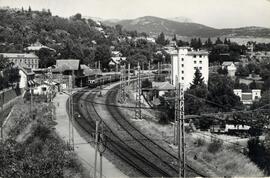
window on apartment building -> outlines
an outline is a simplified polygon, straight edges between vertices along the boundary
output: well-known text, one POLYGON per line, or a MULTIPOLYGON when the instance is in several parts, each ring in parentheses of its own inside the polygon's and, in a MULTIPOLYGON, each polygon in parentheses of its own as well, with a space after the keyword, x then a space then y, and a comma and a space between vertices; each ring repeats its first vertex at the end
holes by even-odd
POLYGON ((182 80, 184 80, 184 77, 182 77, 182 80))
POLYGON ((198 69, 196 68, 198 67, 194 67, 194 70, 198 69))
POLYGON ((199 67, 200 70, 202 70, 202 67, 199 67))
POLYGON ((184 74, 184 71, 182 69, 181 73, 184 74))
POLYGON ((194 58, 196 58, 196 55, 193 55, 194 58))
POLYGON ((184 64, 180 65, 183 67, 184 67, 184 64))
POLYGON ((199 55, 200 58, 202 58, 202 55, 199 55))
POLYGON ((181 61, 184 61, 184 58, 181 58, 181 61))
POLYGON ((200 64, 202 64, 202 61, 199 61, 200 64))
POLYGON ((194 64, 198 63, 196 62, 198 61, 194 61, 194 64))

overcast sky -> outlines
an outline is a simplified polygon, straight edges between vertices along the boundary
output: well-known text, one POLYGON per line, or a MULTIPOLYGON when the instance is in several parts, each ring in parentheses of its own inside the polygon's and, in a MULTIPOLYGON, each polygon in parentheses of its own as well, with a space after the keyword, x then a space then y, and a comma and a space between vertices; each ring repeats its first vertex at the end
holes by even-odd
POLYGON ((85 16, 99 17, 109 19, 115 18, 126 19, 135 18, 148 15, 162 17, 175 17, 182 16, 190 19, 195 22, 218 28, 240 27, 245 26, 257 26, 270 27, 270 0, 0 0, 0 6, 6 6, 19 8, 23 7, 27 9, 30 5, 33 10, 40 10, 43 8, 50 9, 53 14, 65 17, 68 17, 78 12, 85 16))

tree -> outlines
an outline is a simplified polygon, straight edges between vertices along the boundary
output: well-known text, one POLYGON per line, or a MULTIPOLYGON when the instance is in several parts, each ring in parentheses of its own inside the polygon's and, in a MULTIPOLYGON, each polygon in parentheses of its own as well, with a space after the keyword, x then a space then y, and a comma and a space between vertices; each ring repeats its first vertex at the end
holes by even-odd
POLYGON ((77 20, 82 20, 82 15, 79 13, 77 13, 71 18, 76 21, 77 20))
POLYGON ((122 30, 123 26, 119 24, 118 23, 115 27, 116 31, 119 35, 122 35, 122 30))
POLYGON ((218 73, 224 75, 228 75, 228 71, 227 67, 222 68, 221 66, 217 71, 218 73))
POLYGON ((263 87, 264 91, 269 90, 270 88, 270 77, 268 77, 264 82, 263 87))
POLYGON ((95 54, 95 61, 100 61, 103 69, 105 69, 103 68, 109 69, 109 64, 108 66, 111 56, 111 54, 109 46, 105 45, 100 45, 98 46, 97 46, 95 54))
POLYGON ((202 74, 198 68, 196 68, 196 70, 194 74, 194 78, 192 83, 190 87, 191 89, 196 87, 197 86, 202 86, 204 83, 204 77, 203 79, 202 74))
POLYGON ((181 47, 182 46, 189 46, 189 42, 184 41, 180 40, 177 41, 177 46, 181 47))
POLYGON ((156 40, 156 43, 163 46, 167 45, 169 42, 169 41, 165 39, 165 36, 163 32, 161 32, 160 36, 159 34, 156 40))
POLYGON ((207 99, 212 102, 207 103, 214 107, 220 108, 219 109, 219 111, 231 111, 231 109, 242 109, 243 106, 241 102, 239 97, 235 95, 233 91, 234 87, 234 82, 230 79, 232 78, 222 75, 214 74, 209 76, 208 87, 208 94, 207 99))
POLYGON ((199 114, 205 110, 205 100, 203 100, 207 98, 208 91, 207 87, 204 83, 200 85, 195 85, 186 90, 185 95, 185 113, 188 114, 199 114))
POLYGON ((7 67, 9 64, 9 62, 7 58, 6 58, 2 55, 0 55, 0 71, 7 67))
POLYGON ((251 107, 251 109, 256 109, 262 107, 264 107, 264 109, 270 109, 269 102, 270 104, 270 92, 269 90, 264 92, 259 100, 254 102, 253 103, 251 107))
POLYGON ((192 37, 190 44, 190 46, 194 48, 195 49, 200 49, 202 47, 202 43, 200 38, 196 39, 196 38, 193 39, 192 37))
POLYGON ((54 54, 56 53, 50 50, 45 48, 41 48, 40 50, 36 52, 36 53, 40 60, 39 65, 41 68, 45 68, 49 67, 53 65, 55 65, 56 61, 54 54))
POLYGON ((259 89, 259 87, 254 79, 249 85, 249 89, 251 90, 255 89, 259 89))
POLYGON ((245 66, 244 68, 241 64, 237 69, 235 74, 237 75, 235 76, 245 77, 249 75, 249 71, 245 66))
POLYGON ((218 37, 215 43, 216 45, 219 44, 223 44, 223 43, 219 37, 218 37))
POLYGON ((172 41, 173 41, 177 42, 177 38, 175 33, 172 39, 172 41))
POLYGON ((204 46, 209 49, 212 48, 213 44, 211 40, 211 38, 208 38, 205 42, 204 46))

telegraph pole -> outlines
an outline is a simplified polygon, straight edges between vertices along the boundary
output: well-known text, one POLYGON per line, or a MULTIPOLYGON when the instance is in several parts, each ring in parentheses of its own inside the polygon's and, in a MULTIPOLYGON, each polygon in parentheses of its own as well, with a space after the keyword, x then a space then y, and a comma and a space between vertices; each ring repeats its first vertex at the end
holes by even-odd
POLYGON ((178 128, 179 140, 178 148, 179 164, 179 177, 185 177, 185 164, 186 160, 185 149, 185 130, 184 123, 185 119, 184 110, 184 85, 183 83, 179 83, 179 108, 180 116, 178 124, 178 128))
MULTIPOLYGON (((100 155, 100 178, 102 178, 102 171, 103 173, 102 166, 102 155, 105 150, 104 148, 104 151, 100 150, 99 149, 100 155)), ((103 123, 101 123, 101 128, 100 141, 103 146, 104 142, 103 144, 104 140, 103 138, 105 137, 103 136, 104 132, 103 123)))
POLYGON ((98 145, 99 131, 100 120, 98 121, 96 121, 96 125, 95 136, 95 157, 94 172, 94 178, 97 178, 97 159, 98 145))
POLYGON ((128 65, 128 87, 130 84, 130 62, 128 65))
POLYGON ((73 151, 74 149, 74 134, 73 123, 72 125, 73 121, 73 96, 72 92, 73 84, 73 77, 74 71, 72 71, 72 75, 69 75, 69 91, 70 95, 69 102, 69 117, 70 115, 69 120, 69 145, 72 146, 73 151))
POLYGON ((136 100, 135 115, 135 119, 142 119, 141 112, 141 79, 140 66, 138 62, 138 71, 137 78, 136 93, 136 100))
MULTIPOLYGON (((178 129, 178 122, 180 117, 178 116, 180 116, 179 109, 179 87, 178 83, 176 83, 175 90, 175 109, 174 124, 174 145, 179 145, 179 137, 177 129, 178 129)), ((178 81, 178 77, 177 75, 175 81, 179 82, 178 81)))
POLYGON ((120 88, 121 92, 120 90, 121 93, 120 102, 123 103, 126 101, 126 90, 125 92, 126 88, 126 71, 125 66, 121 66, 121 77, 120 88))
MULTIPOLYGON (((4 91, 2 91, 2 95, 1 100, 2 98, 1 107, 1 113, 3 113, 4 109, 4 91)), ((1 141, 3 141, 3 123, 4 125, 3 119, 1 119, 1 141)))

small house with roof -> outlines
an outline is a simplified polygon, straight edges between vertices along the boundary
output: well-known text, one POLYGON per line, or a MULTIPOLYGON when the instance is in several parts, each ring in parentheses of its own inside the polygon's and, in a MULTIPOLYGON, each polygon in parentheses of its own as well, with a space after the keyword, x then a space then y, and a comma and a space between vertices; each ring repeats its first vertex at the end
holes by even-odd
POLYGON ((35 73, 30 69, 32 68, 27 68, 19 66, 19 68, 18 66, 20 78, 19 87, 21 89, 25 89, 29 87, 30 86, 34 85, 34 80, 33 82, 35 75, 35 73))
POLYGON ((157 90, 159 94, 159 96, 162 96, 166 93, 164 92, 172 91, 176 88, 175 87, 167 81, 165 82, 152 82, 152 88, 157 90))
POLYGON ((225 69, 225 67, 228 71, 228 76, 234 77, 235 75, 236 69, 237 69, 234 63, 230 61, 224 61, 222 64, 222 69, 225 69))
POLYGON ((257 89, 250 90, 252 91, 250 92, 242 92, 242 89, 235 89, 233 90, 235 95, 239 96, 241 102, 245 105, 250 105, 255 101, 261 98, 261 90, 257 89))
POLYGON ((43 45, 38 41, 36 43, 32 44, 29 46, 25 48, 24 47, 24 51, 30 52, 34 52, 38 51, 42 49, 47 49, 51 51, 56 52, 56 50, 47 46, 43 45))

